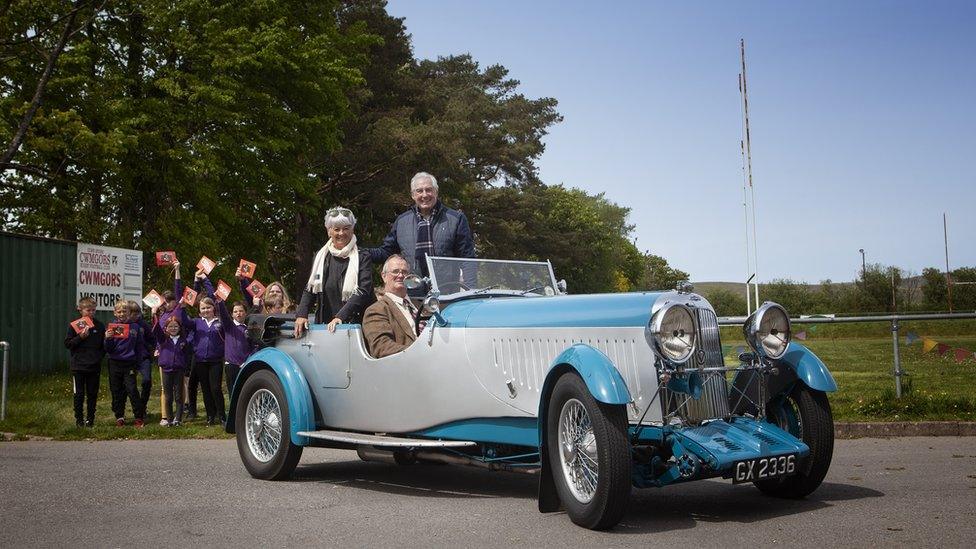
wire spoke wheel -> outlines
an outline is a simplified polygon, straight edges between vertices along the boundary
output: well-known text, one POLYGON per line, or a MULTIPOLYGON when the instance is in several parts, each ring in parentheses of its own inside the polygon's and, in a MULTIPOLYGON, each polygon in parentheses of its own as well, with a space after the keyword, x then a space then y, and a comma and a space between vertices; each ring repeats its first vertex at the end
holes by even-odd
POLYGON ((610 528, 620 521, 629 500, 631 481, 631 461, 629 441, 627 437, 627 416, 624 406, 604 404, 596 401, 580 377, 573 372, 560 377, 552 390, 546 414, 546 429, 545 438, 547 461, 560 502, 573 522, 587 528, 596 529, 610 528))
POLYGON ((246 433, 248 445, 252 453, 257 460, 263 463, 270 461, 277 452, 281 442, 280 407, 274 395, 266 389, 260 389, 252 395, 248 403, 246 421, 246 433))
POLYGON ((288 401, 280 381, 272 370, 260 370, 237 382, 243 384, 235 409, 234 422, 238 448, 244 466, 253 477, 268 480, 278 480, 288 478, 294 470, 304 449, 291 441, 291 421, 288 408, 288 401))
POLYGON ((831 407, 825 394, 800 383, 792 391, 769 403, 768 412, 768 421, 804 442, 810 449, 809 455, 799 464, 794 475, 780 478, 755 481, 755 486, 768 495, 787 498, 801 498, 813 492, 821 484, 827 473, 831 462, 834 442, 834 434, 831 407))
POLYGON ((569 486, 575 498, 583 504, 591 501, 595 493, 599 477, 599 462, 593 430, 589 417, 582 403, 576 399, 571 399, 565 403, 560 413, 559 422, 559 435, 560 459, 563 474, 569 481, 569 486))

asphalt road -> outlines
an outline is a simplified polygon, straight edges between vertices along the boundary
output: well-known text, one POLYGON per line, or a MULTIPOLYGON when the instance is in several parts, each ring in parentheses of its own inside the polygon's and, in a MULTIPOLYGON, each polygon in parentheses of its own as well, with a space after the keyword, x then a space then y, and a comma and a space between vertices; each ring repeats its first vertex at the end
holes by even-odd
POLYGON ((6 547, 39 546, 76 546, 117 547, 137 545, 216 546, 363 546, 380 547, 468 545, 509 546, 662 546, 739 547, 772 546, 864 547, 883 544, 971 548, 976 535, 976 437, 837 440, 831 472, 820 489, 804 501, 786 501, 765 497, 749 485, 733 486, 727 481, 714 480, 634 492, 629 511, 620 525, 610 532, 592 532, 574 526, 563 513, 542 515, 535 508, 536 476, 489 472, 469 467, 425 465, 405 467, 363 462, 352 452, 308 448, 292 482, 265 482, 251 479, 241 466, 234 441, 192 440, 89 442, 0 442, 0 544, 6 547))

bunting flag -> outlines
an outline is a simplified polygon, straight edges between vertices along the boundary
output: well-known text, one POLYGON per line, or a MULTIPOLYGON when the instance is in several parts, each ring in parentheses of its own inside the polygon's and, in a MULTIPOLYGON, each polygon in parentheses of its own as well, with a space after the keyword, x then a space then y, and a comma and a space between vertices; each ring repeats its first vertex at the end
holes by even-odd
POLYGON ((936 347, 936 351, 939 356, 944 356, 951 348, 949 345, 941 343, 937 343, 936 347))
POLYGON ((924 353, 928 353, 939 344, 937 342, 928 338, 923 338, 922 341, 923 345, 922 348, 924 353))
POLYGON ((735 353, 737 356, 742 354, 742 353, 746 352, 746 347, 741 345, 735 347, 735 353))
POLYGON ((807 339, 807 335, 806 331, 802 331, 794 334, 795 339, 799 340, 804 341, 807 339))
POLYGON ((955 360, 957 363, 961 363, 972 355, 969 350, 958 348, 954 350, 955 360))
POLYGON ((906 344, 911 345, 915 342, 920 340, 920 338, 916 333, 912 332, 908 332, 906 336, 906 344))

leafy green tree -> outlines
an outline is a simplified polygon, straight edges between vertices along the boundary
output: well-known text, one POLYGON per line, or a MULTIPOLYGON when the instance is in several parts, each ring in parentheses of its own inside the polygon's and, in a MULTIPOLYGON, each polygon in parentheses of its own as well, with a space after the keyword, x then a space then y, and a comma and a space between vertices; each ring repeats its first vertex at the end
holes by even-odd
POLYGON ((667 290, 674 289, 679 281, 686 281, 690 279, 690 275, 684 271, 671 267, 664 258, 645 251, 643 262, 644 262, 643 273, 638 288, 644 290, 667 290))
POLYGON ((718 316, 742 316, 746 315, 747 309, 747 303, 744 297, 737 293, 721 288, 717 288, 703 294, 704 296, 711 304, 715 310, 718 316))

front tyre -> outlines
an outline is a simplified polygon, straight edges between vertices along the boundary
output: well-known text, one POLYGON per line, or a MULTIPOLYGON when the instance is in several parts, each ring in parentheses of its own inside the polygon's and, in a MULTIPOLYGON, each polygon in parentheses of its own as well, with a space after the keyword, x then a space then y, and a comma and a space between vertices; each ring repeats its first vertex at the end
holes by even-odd
POLYGON ((833 421, 830 405, 825 393, 810 388, 799 382, 790 393, 770 403, 767 408, 768 421, 797 437, 810 447, 810 453, 807 459, 799 465, 797 473, 791 476, 753 482, 759 490, 769 495, 787 498, 801 498, 813 492, 823 481, 831 464, 834 441, 833 421))
POLYGON ((266 480, 281 480, 289 477, 298 464, 303 448, 292 443, 290 437, 290 419, 286 399, 281 383, 275 374, 269 370, 261 370, 247 378, 242 388, 237 405, 235 424, 237 436, 237 444, 244 466, 253 477, 266 480))
POLYGON ((625 407, 597 402, 578 375, 566 374, 559 378, 551 394, 546 421, 546 440, 549 463, 559 498, 570 519, 578 525, 592 529, 607 529, 617 524, 625 511, 629 500, 631 483, 631 458, 627 432, 628 423, 625 407))

